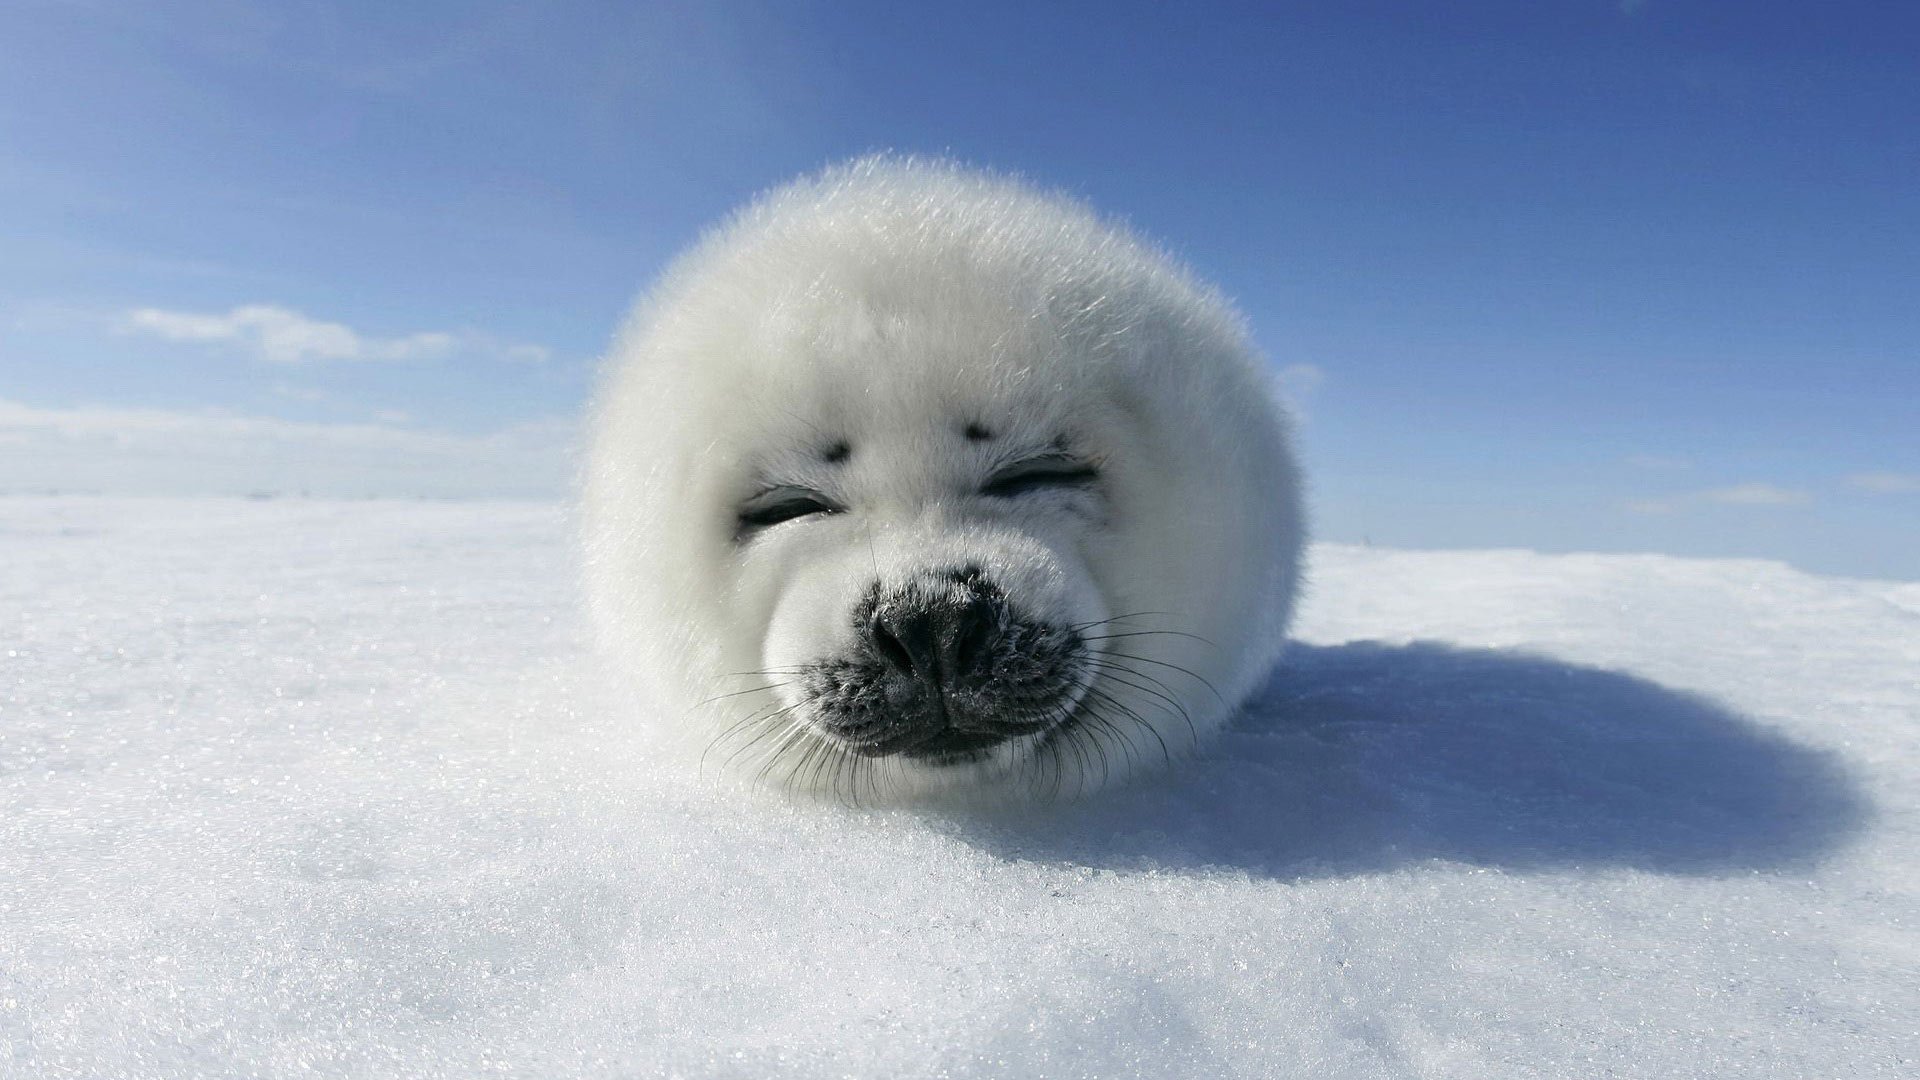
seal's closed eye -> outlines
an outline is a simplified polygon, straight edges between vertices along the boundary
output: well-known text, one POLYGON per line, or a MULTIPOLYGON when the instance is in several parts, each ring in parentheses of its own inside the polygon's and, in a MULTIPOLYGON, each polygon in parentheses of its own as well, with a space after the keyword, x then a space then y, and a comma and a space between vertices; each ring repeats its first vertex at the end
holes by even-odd
POLYGON ((782 485, 765 490, 748 499, 739 509, 737 539, 741 539, 758 530, 807 516, 842 512, 843 508, 817 491, 796 486, 782 485))
POLYGON ((1098 479, 1098 470, 1090 464, 1064 454, 1047 454, 1017 462, 995 473, 979 490, 982 495, 998 498, 1011 498, 1035 491, 1049 489, 1086 487, 1098 479))

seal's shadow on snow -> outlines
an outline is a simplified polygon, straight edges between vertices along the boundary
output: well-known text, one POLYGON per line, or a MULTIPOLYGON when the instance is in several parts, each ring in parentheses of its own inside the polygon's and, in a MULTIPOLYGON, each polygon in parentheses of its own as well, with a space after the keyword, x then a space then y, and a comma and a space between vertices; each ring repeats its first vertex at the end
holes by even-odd
POLYGON ((1003 854, 1108 867, 1233 867, 1263 876, 1301 878, 1381 871, 1433 858, 1515 869, 1610 865, 1691 875, 1803 866, 1834 850, 1859 829, 1866 802, 1830 755, 1788 740, 1705 699, 1631 676, 1529 655, 1426 644, 1359 643, 1328 647, 1293 645, 1269 682, 1208 752, 1163 777, 1019 819, 974 819, 961 826, 971 841, 1003 854))

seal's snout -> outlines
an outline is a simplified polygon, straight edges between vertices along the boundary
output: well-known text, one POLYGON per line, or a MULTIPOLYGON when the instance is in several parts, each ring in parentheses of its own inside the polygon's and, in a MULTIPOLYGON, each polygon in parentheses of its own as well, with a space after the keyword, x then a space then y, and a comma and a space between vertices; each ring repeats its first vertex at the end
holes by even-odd
POLYGON ((969 760, 1011 738, 1039 733, 1064 721, 1080 689, 1082 642, 1070 628, 1023 614, 1002 589, 976 566, 920 574, 893 588, 875 582, 854 612, 856 635, 849 653, 809 665, 804 678, 819 727, 854 753, 868 757, 901 755, 932 764, 969 760))
POLYGON ((1005 616, 1005 602, 997 596, 978 593, 962 596, 915 597, 911 600, 878 606, 867 623, 868 646, 888 665, 894 677, 915 680, 936 691, 974 681, 983 672, 993 639, 1005 616))

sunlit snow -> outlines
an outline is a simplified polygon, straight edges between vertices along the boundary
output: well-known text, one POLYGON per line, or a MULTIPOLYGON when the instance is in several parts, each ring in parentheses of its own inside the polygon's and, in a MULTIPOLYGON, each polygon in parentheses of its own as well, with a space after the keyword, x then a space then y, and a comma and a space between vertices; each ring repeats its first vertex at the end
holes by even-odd
POLYGON ((432 1076, 1914 1077, 1920 1065, 1920 585, 1818 578, 1764 562, 1317 547, 1297 646, 1250 713, 1203 760, 1093 802, 991 817, 790 805, 652 768, 587 677, 563 509, 544 504, 0 498, 0 1075, 11 1077, 432 1076))

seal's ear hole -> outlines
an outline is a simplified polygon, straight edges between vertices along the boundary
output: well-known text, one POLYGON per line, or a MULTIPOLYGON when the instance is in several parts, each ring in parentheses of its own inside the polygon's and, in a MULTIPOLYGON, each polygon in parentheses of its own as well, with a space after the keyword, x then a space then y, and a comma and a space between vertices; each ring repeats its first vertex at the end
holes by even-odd
POLYGON ((846 440, 839 440, 826 447, 821 454, 822 459, 830 464, 838 464, 847 460, 851 453, 851 446, 846 440))
POLYGON ((978 422, 968 422, 963 431, 964 437, 971 442, 981 442, 988 441, 994 438, 993 432, 978 422))

